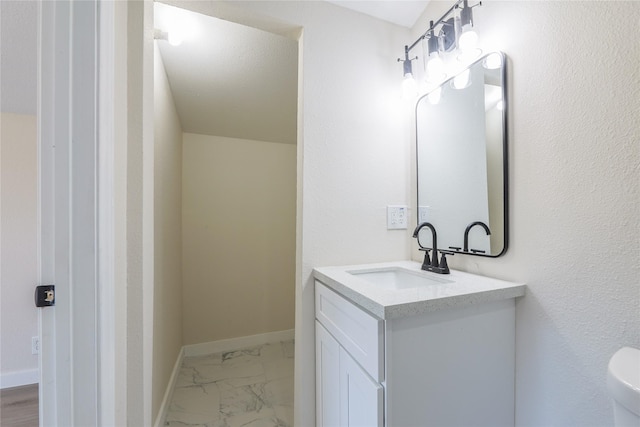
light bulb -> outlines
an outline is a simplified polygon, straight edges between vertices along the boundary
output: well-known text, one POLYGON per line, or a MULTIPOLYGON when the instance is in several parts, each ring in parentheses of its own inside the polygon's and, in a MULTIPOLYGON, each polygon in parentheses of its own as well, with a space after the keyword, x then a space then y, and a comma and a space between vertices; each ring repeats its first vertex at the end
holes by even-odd
POLYGON ((192 16, 186 13, 175 13, 168 17, 166 25, 168 36, 167 41, 173 46, 177 46, 183 43, 183 42, 193 40, 195 37, 197 29, 196 30, 197 25, 192 16))
POLYGON ((472 9, 468 5, 468 1, 464 0, 462 9, 460 11, 460 33, 458 37, 458 46, 460 53, 457 59, 466 62, 470 61, 480 56, 482 50, 477 48, 478 44, 478 36, 474 29, 472 9))
POLYGON ((436 81, 442 79, 445 75, 444 68, 444 64, 442 59, 437 52, 429 56, 430 57, 427 63, 427 79, 430 81, 436 81))
POLYGON ((499 100, 496 105, 496 109, 500 111, 504 110, 504 102, 503 100, 499 100))
POLYGON ((452 84, 455 89, 463 89, 469 86, 470 69, 466 69, 454 77, 452 84))
POLYGON ((403 98, 408 100, 413 99, 417 96, 418 92, 417 84, 411 73, 406 73, 402 85, 403 94, 403 98))
POLYGON ((167 39, 169 44, 173 46, 179 46, 184 40, 184 35, 180 33, 180 32, 176 30, 173 30, 168 33, 168 37, 167 39))
POLYGON ((459 41, 459 48, 463 53, 472 51, 472 50, 476 49, 478 42, 478 34, 471 28, 467 30, 463 30, 463 32, 460 36, 459 41))

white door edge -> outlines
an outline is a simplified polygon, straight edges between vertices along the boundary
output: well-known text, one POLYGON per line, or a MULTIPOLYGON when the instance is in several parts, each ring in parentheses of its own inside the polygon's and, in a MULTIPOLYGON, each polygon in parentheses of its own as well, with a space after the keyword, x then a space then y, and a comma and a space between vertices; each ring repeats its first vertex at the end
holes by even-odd
POLYGON ((98 66, 113 62, 113 5, 99 0, 80 2, 39 2, 38 67, 38 182, 38 276, 39 284, 56 284, 56 306, 39 310, 39 328, 41 339, 39 403, 39 426, 94 425, 115 425, 115 373, 113 276, 113 117, 113 96, 107 96, 114 87, 104 82, 113 81, 113 66, 100 70, 98 66))

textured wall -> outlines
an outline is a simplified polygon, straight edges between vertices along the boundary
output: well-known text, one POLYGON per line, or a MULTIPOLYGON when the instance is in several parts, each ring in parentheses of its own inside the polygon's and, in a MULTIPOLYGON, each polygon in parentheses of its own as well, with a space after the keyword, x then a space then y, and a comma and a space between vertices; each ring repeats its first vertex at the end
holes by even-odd
MULTIPOLYGON (((614 423, 606 385, 607 361, 616 350, 625 345, 640 346, 640 201, 639 188, 640 92, 638 29, 640 18, 640 2, 492 2, 473 10, 478 31, 485 45, 505 51, 510 60, 510 184, 511 244, 508 253, 500 259, 452 256, 450 267, 528 283, 528 293, 517 305, 517 355, 516 416, 518 426, 605 426, 614 423)), ((439 16, 449 5, 445 1, 432 3, 415 31, 425 28, 427 20, 439 16)))
POLYGON ((154 321, 153 366, 153 415, 157 413, 175 363, 182 346, 182 228, 182 129, 173 100, 172 93, 165 72, 159 50, 155 46, 154 67, 154 124, 155 154, 154 175, 154 282, 154 321))
POLYGON ((35 116, 18 114, 2 113, 0 119, 0 154, 1 162, 0 191, 1 197, 0 228, 1 232, 0 297, 0 338, 2 387, 21 385, 38 381, 38 356, 31 354, 31 337, 38 335, 38 313, 33 301, 33 291, 38 279, 37 236, 37 124, 35 116))
POLYGON ((294 325, 295 234, 295 163, 296 146, 289 144, 272 143, 185 133, 183 149, 183 332, 186 345, 292 329, 294 325))

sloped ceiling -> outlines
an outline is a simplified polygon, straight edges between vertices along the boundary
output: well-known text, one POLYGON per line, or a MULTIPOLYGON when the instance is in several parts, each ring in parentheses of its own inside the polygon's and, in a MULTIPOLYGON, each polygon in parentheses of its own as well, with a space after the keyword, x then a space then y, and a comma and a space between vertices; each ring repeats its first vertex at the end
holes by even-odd
MULTIPOLYGON (((253 139, 257 133, 263 138, 285 142, 295 141, 295 96, 293 87, 297 87, 297 51, 292 48, 292 41, 266 32, 199 15, 208 41, 199 50, 185 42, 181 47, 170 46, 164 41, 158 41, 159 46, 182 118, 185 131, 204 133, 214 122, 217 134, 224 136, 236 133, 239 138, 253 139), (216 105, 208 103, 204 99, 217 100, 216 105), (255 126, 263 127, 266 131, 256 131, 255 126), (277 118, 271 110, 282 113, 277 118), (194 58, 198 59, 198 63, 190 63, 194 58)), ((0 0, 0 74, 1 78, 0 97, 2 111, 35 115, 37 98, 37 5, 35 1, 13 0, 0 0)), ((429 1, 423 0, 350 1, 328 0, 335 4, 410 28, 423 11, 429 1)), ((170 7, 157 2, 160 7, 170 7)))
POLYGON ((157 40, 182 127, 185 132, 264 141, 296 144, 297 103, 297 83, 298 61, 296 41, 274 34, 163 4, 155 3, 155 28, 172 32, 172 25, 185 25, 189 32, 183 43, 174 47, 165 40, 157 40))

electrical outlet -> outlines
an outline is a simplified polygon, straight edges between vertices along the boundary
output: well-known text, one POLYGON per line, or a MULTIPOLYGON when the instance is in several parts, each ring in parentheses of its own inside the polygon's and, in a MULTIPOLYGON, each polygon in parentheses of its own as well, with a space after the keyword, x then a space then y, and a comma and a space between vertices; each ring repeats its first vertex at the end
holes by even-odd
POLYGON ((429 220, 429 213, 430 207, 428 206, 419 206, 418 209, 418 223, 422 223, 430 221, 429 220))
POLYGON ((408 219, 408 210, 407 206, 399 205, 392 206, 387 206, 387 229, 407 229, 408 219))
POLYGON ((40 346, 39 337, 35 336, 36 337, 32 337, 32 348, 31 350, 33 355, 35 355, 39 354, 40 346))

